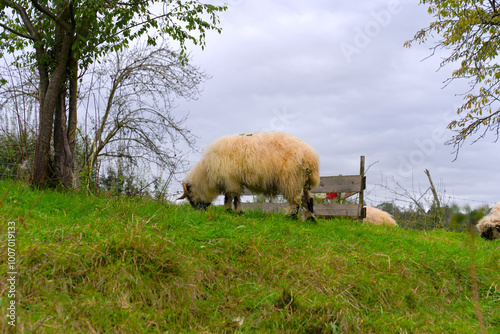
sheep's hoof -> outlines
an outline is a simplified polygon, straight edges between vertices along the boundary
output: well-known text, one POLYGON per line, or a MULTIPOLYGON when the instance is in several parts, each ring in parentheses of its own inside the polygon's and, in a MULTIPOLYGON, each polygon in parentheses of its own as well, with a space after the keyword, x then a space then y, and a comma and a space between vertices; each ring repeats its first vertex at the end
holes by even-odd
POLYGON ((316 223, 317 221, 316 217, 312 214, 307 215, 307 213, 305 219, 306 221, 310 221, 316 223))
POLYGON ((225 212, 229 214, 234 214, 241 215, 244 213, 241 209, 241 211, 236 211, 231 208, 231 209, 226 208, 225 211, 225 212))

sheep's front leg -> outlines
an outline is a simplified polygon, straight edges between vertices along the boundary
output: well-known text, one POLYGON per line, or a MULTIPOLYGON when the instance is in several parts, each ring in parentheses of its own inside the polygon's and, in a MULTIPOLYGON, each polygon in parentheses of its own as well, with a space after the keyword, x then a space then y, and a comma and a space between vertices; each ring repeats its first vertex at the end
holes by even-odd
POLYGON ((224 207, 226 211, 232 211, 232 196, 226 193, 224 197, 224 207))
POLYGON ((243 209, 242 208, 240 196, 234 196, 234 203, 235 211, 236 213, 241 214, 243 213, 243 209))
POLYGON ((233 196, 230 194, 225 194, 224 201, 224 207, 226 211, 232 211, 232 205, 234 202, 234 211, 239 214, 243 213, 240 196, 233 196))

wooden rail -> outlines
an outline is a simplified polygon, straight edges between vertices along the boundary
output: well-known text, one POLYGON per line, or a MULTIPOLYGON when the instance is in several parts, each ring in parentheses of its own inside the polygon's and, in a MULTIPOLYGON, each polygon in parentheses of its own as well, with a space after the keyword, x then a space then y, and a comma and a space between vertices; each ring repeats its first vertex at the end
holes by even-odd
MULTIPOLYGON (((310 192, 314 194, 323 193, 358 193, 358 204, 339 204, 335 203, 327 204, 315 204, 313 213, 317 216, 331 217, 340 216, 352 217, 360 219, 366 217, 366 212, 363 207, 364 197, 364 191, 366 187, 365 166, 365 156, 360 156, 360 175, 345 175, 321 177, 319 185, 310 192)), ((281 212, 285 213, 288 203, 260 203, 254 202, 252 203, 242 203, 243 209, 259 209, 265 212, 281 212)), ((254 195, 250 192, 246 191, 244 195, 254 195)))

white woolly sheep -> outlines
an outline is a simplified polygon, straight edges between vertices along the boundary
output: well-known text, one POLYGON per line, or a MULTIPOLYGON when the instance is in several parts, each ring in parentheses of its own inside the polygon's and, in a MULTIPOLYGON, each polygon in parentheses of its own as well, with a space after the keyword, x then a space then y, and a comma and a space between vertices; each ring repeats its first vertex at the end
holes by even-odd
POLYGON ((313 213, 313 199, 309 191, 320 183, 319 168, 319 157, 317 153, 312 147, 293 135, 280 132, 264 132, 262 133, 236 135, 221 137, 207 147, 201 159, 190 171, 183 182, 184 193, 179 199, 186 198, 193 207, 203 209, 210 205, 219 194, 225 194, 224 206, 227 210, 231 210, 233 200, 235 212, 242 213, 241 201, 240 197, 246 188, 255 193, 273 196, 280 194, 288 201, 289 207, 287 214, 293 218, 297 218, 302 196, 302 205, 305 210, 305 219, 315 220, 313 213))
POLYGON ((392 216, 388 213, 380 209, 369 206, 365 206, 366 210, 366 216, 363 220, 363 222, 367 222, 371 223, 375 225, 387 225, 398 226, 398 225, 392 216))
POLYGON ((500 239, 500 202, 495 204, 488 214, 478 221, 476 227, 482 237, 487 240, 500 239))

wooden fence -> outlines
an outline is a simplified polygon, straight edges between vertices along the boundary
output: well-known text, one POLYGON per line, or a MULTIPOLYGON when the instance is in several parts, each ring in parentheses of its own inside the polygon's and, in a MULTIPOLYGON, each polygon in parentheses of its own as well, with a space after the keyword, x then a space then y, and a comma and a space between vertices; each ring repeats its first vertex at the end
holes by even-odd
MULTIPOLYGON (((330 204, 315 203, 314 208, 314 214, 317 216, 329 217, 340 216, 351 217, 361 219, 366 217, 366 212, 363 207, 364 195, 364 191, 366 187, 366 178, 364 174, 365 170, 365 156, 360 156, 360 175, 345 175, 321 177, 319 186, 311 190, 312 194, 325 193, 358 193, 358 204, 346 204, 328 203, 330 204)), ((242 203, 243 209, 259 209, 265 212, 286 212, 287 203, 268 203, 255 202, 251 203, 242 203)), ((245 195, 252 195, 252 192, 246 192, 245 195)))

